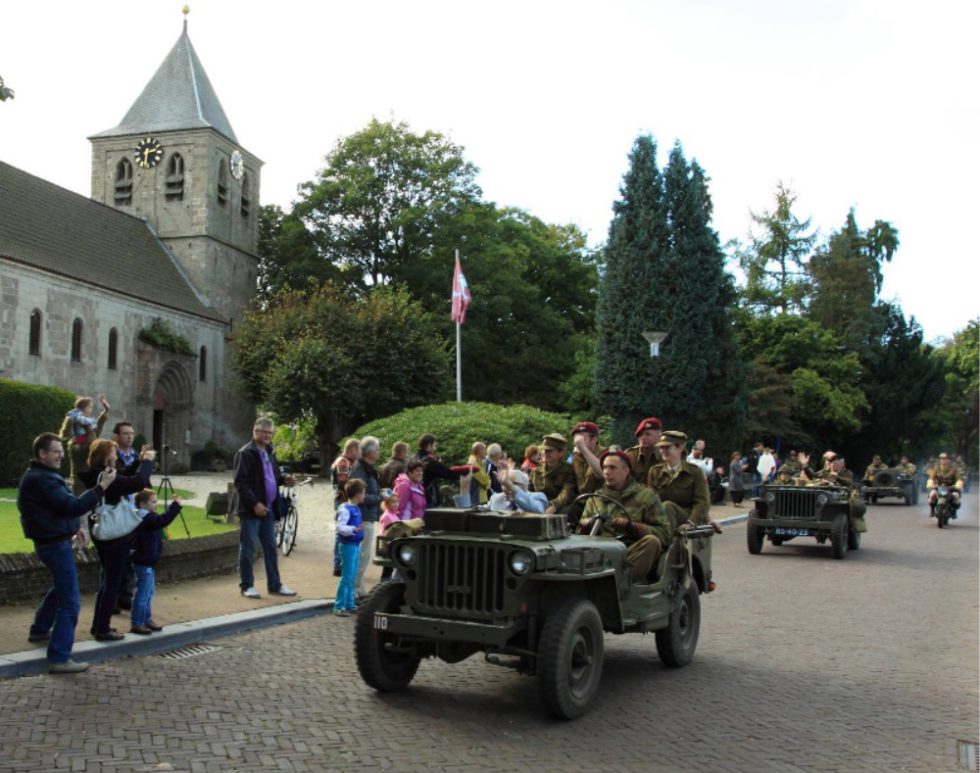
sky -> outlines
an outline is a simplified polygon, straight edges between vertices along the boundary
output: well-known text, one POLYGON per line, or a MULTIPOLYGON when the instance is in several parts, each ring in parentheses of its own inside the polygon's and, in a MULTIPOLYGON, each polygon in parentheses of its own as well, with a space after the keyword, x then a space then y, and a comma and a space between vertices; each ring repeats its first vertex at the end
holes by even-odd
MULTIPOLYGON (((974 189, 980 174, 979 3, 969 0, 590 0, 498 0, 493 3, 429 0, 300 1, 190 0, 189 36, 242 146, 263 160, 261 203, 289 207, 300 183, 313 179, 336 142, 374 119, 404 121, 414 130, 445 133, 477 167, 485 199, 526 210, 549 223, 576 223, 596 246, 604 242, 632 143, 641 133, 654 136, 662 165, 675 141, 707 171, 714 205, 714 224, 722 243, 748 237, 752 213, 772 209, 779 181, 797 193, 796 214, 824 237, 842 226, 851 207, 862 229, 883 218, 898 228, 902 245, 884 272, 883 298, 896 301, 922 325, 927 341, 950 336, 978 314, 978 244, 971 231, 980 199, 974 189)), ((16 98, 0 104, 0 160, 79 193, 89 196, 91 155, 87 136, 117 125, 182 33, 181 3, 173 0, 103 0, 97 4, 63 0, 0 1, 0 74, 16 98)))

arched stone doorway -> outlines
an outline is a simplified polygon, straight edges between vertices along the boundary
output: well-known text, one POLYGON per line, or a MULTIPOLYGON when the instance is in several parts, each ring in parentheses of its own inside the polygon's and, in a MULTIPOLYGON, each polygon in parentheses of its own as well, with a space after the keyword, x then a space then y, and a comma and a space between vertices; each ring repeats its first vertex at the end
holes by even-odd
POLYGON ((178 362, 171 360, 165 364, 156 382, 152 397, 153 410, 152 435, 153 447, 159 450, 158 461, 164 467, 163 454, 167 454, 166 465, 167 471, 190 468, 190 451, 191 425, 193 413, 193 388, 192 383, 186 371, 178 362))

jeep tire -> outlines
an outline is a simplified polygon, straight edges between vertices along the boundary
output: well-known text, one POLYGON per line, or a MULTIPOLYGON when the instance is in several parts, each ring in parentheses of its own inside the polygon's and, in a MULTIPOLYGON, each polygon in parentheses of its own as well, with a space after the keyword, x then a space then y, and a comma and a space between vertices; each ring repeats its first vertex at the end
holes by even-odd
POLYGON ((846 514, 841 513, 835 516, 831 526, 830 537, 832 552, 833 559, 841 559, 845 558, 848 547, 849 519, 846 514))
POLYGON ((604 647, 602 620, 594 604, 586 599, 568 599, 547 616, 539 641, 537 671, 541 696, 551 715, 563 719, 575 719, 587 710, 599 687, 603 667, 604 647))
POLYGON ((692 660, 698 643, 700 623, 700 611, 699 590, 697 584, 692 580, 688 588, 683 591, 680 606, 671 613, 668 627, 655 632, 655 637, 659 659, 667 666, 673 668, 684 666, 692 660))
POLYGON ((355 652, 358 669, 364 682, 380 692, 399 692, 410 684, 418 668, 419 658, 389 651, 386 647, 392 640, 393 636, 374 628, 375 612, 397 612, 403 600, 405 585, 399 582, 386 582, 375 588, 362 603, 358 611, 355 626, 355 652))
POLYGON ((749 524, 746 528, 746 540, 748 552, 753 555, 761 553, 765 536, 765 528, 749 524))

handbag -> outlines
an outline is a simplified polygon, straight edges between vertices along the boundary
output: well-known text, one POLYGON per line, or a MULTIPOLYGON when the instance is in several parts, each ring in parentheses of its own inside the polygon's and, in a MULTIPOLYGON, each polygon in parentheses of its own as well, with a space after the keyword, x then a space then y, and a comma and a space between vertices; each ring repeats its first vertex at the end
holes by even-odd
POLYGON ((94 522, 91 531, 93 536, 100 541, 115 540, 133 533, 142 523, 143 517, 135 508, 128 498, 124 497, 116 505, 102 504, 96 510, 93 518, 94 522))

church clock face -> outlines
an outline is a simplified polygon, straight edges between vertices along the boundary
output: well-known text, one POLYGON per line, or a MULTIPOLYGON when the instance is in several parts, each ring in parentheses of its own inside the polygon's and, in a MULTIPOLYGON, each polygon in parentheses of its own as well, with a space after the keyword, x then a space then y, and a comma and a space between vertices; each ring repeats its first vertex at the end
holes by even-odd
POLYGON ((230 167, 232 175, 236 180, 240 180, 244 174, 244 161, 241 153, 237 149, 232 152, 230 159, 230 167))
POLYGON ((161 143, 156 138, 148 137, 139 142, 134 151, 135 160, 137 165, 143 168, 152 168, 158 165, 163 157, 163 151, 161 143))

